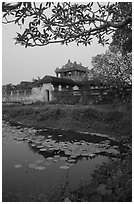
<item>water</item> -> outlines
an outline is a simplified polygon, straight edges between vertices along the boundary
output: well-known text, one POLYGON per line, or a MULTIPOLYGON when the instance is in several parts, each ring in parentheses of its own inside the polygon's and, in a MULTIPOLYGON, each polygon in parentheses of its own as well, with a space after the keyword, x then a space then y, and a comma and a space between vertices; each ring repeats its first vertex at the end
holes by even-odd
MULTIPOLYGON (((93 142, 89 141, 92 137, 85 142, 87 136, 81 134, 76 138, 74 131, 69 138, 69 134, 71 133, 62 131, 62 135, 56 130, 41 130, 37 131, 33 129, 26 129, 19 127, 13 127, 3 121, 3 143, 2 152, 3 152, 2 159, 3 157, 2 164, 2 185, 3 194, 6 195, 10 193, 16 194, 20 194, 24 196, 34 195, 38 195, 42 193, 46 195, 47 199, 51 200, 51 196, 55 196, 63 190, 63 188, 65 193, 67 190, 72 191, 76 190, 80 185, 84 185, 88 183, 91 179, 91 175, 95 169, 96 165, 100 165, 104 162, 108 162, 108 156, 104 156, 105 154, 101 154, 105 148, 105 152, 111 148, 108 141, 104 138, 99 139, 100 144, 98 144, 98 137, 96 137, 96 144, 94 136, 93 142), (37 142, 42 142, 48 151, 42 152, 36 147, 31 146, 37 142), (29 168, 31 164, 36 164, 36 167, 43 167, 41 171, 36 168, 29 168), (69 151, 75 158, 70 158, 70 155, 65 155, 69 151), (75 162, 68 162, 69 158, 70 159, 75 159, 75 162), (66 165, 67 169, 59 168, 66 165), (59 158, 55 158, 55 155, 61 156, 59 158), (22 139, 22 141, 19 141, 18 137, 22 139), (107 141, 104 146, 103 141, 107 141), (85 141, 81 139, 85 137, 85 141), (85 156, 82 156, 84 152, 85 156), (28 137, 30 139, 28 142, 28 137)), ((113 148, 112 153, 118 151, 113 148)))

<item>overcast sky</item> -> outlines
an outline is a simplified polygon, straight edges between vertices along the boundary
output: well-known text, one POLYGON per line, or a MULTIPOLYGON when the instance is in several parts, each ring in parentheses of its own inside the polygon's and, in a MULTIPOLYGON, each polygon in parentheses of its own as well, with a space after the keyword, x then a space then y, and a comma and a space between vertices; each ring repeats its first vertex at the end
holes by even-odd
POLYGON ((16 37, 16 32, 20 31, 17 25, 11 24, 5 25, 5 23, 2 27, 2 84, 9 84, 7 83, 17 84, 23 81, 30 81, 34 78, 38 77, 42 78, 46 75, 50 75, 55 76, 55 69, 58 67, 62 67, 62 65, 66 64, 69 59, 73 62, 82 63, 83 66, 87 66, 90 70, 92 57, 97 55, 106 51, 107 47, 103 47, 99 45, 95 42, 90 46, 86 47, 82 45, 78 47, 75 43, 71 43, 69 46, 56 44, 52 45, 49 45, 42 47, 25 48, 20 45, 15 45, 15 40, 12 38, 16 37))

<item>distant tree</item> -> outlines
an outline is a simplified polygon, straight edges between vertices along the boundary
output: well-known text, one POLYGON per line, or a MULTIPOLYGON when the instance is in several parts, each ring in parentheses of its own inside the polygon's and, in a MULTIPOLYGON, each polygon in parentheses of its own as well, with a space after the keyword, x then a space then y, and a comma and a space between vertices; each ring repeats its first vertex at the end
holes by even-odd
POLYGON ((102 3, 93 2, 83 3, 57 2, 53 3, 54 2, 39 3, 31 2, 27 2, 7 3, 3 2, 2 6, 3 16, 4 22, 5 24, 13 22, 17 24, 21 27, 25 24, 23 33, 17 33, 16 42, 26 47, 43 46, 54 43, 59 43, 67 45, 72 42, 76 42, 78 46, 79 44, 90 45, 92 41, 93 37, 95 37, 98 39, 98 43, 103 44, 108 43, 110 34, 113 34, 113 43, 121 46, 124 48, 125 43, 130 40, 131 36, 132 14, 132 4, 131 2, 102 3), (117 37, 121 34, 120 38, 117 37))
POLYGON ((132 82, 132 54, 130 53, 125 54, 127 55, 122 55, 122 54, 117 48, 112 46, 106 53, 102 54, 100 54, 92 58, 92 62, 93 68, 92 67, 93 78, 96 79, 98 78, 99 79, 106 84, 112 87, 116 87, 120 89, 123 86, 129 84, 129 86, 132 82))

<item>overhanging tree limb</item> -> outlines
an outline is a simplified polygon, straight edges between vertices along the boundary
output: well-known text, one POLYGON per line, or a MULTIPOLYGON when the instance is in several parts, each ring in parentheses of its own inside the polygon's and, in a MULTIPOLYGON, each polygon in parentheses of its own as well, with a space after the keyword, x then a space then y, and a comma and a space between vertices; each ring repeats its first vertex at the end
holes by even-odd
POLYGON ((98 43, 104 44, 109 42, 106 38, 107 34, 109 38, 109 33, 115 34, 116 30, 120 30, 128 27, 131 28, 132 20, 131 3, 112 3, 102 4, 98 3, 96 4, 92 2, 90 3, 80 4, 64 2, 59 3, 53 3, 49 2, 45 3, 25 2, 18 2, 14 4, 4 3, 2 5, 3 13, 3 19, 6 19, 3 23, 7 24, 13 22, 17 23, 19 25, 25 25, 26 19, 29 20, 29 25, 22 34, 17 34, 16 42, 26 46, 32 46, 30 47, 38 46, 42 46, 54 43, 58 43, 67 44, 75 41, 78 45, 81 43, 85 45, 90 44, 94 36, 98 38, 98 43), (130 11, 126 12, 128 5, 130 11), (125 5, 125 8, 121 8, 125 5), (119 18, 118 16, 119 11, 119 18), (6 18, 9 17, 9 19, 6 18))

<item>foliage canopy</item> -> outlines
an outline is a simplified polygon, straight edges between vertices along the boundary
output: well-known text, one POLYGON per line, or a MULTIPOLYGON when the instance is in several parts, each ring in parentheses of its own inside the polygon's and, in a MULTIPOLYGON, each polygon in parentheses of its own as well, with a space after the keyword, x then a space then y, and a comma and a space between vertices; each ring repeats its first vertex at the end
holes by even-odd
POLYGON ((79 44, 90 45, 94 36, 97 38, 99 43, 104 45, 104 44, 109 42, 109 35, 113 35, 113 44, 118 44, 118 46, 130 50, 130 46, 127 46, 126 43, 130 45, 131 40, 132 12, 132 3, 130 2, 106 3, 105 4, 94 2, 83 3, 57 2, 49 2, 43 3, 27 2, 7 3, 3 2, 2 6, 3 16, 4 22, 5 24, 13 22, 24 28, 23 33, 17 33, 16 42, 26 47, 43 46, 54 43, 59 43, 68 45, 71 42, 76 42, 78 46, 79 44))
POLYGON ((132 83, 132 54, 130 53, 125 54, 127 55, 122 55, 120 51, 116 48, 118 47, 110 47, 110 48, 106 53, 97 55, 97 56, 92 58, 92 63, 93 67, 92 71, 94 79, 99 79, 103 82, 112 87, 122 88, 122 86, 131 85, 132 83))

